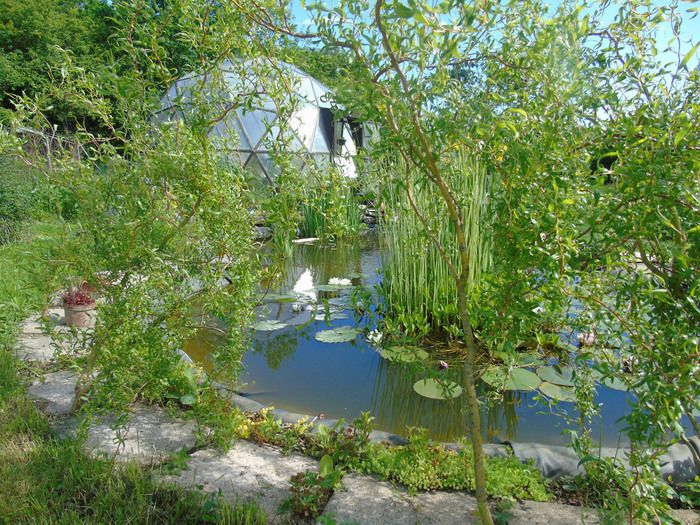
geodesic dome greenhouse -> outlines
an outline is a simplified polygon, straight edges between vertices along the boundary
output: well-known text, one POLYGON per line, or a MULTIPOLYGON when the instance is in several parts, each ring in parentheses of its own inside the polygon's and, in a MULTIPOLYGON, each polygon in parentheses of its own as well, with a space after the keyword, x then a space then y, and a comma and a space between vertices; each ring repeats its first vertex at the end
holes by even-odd
POLYGON ((338 119, 334 115, 331 91, 320 82, 293 65, 282 62, 272 64, 255 61, 236 63, 226 61, 220 65, 216 75, 188 75, 176 81, 161 100, 161 108, 157 115, 158 121, 186 120, 192 116, 197 96, 209 96, 215 109, 210 134, 222 144, 228 141, 243 167, 272 183, 279 171, 273 159, 282 138, 287 142, 285 152, 290 154, 294 167, 301 172, 313 167, 323 171, 334 165, 347 177, 357 177, 357 170, 353 158, 365 144, 367 132, 360 123, 351 118, 338 119), (294 110, 284 123, 280 117, 280 101, 293 104, 294 110), (280 84, 286 85, 286 91, 278 89, 280 84))

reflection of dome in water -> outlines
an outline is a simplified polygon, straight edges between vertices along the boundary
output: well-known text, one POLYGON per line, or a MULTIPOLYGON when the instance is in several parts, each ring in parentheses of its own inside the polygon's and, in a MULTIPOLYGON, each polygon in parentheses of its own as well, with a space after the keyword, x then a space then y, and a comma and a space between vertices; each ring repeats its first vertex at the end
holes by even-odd
POLYGON ((274 65, 253 61, 237 63, 226 61, 219 66, 219 75, 194 75, 184 76, 173 84, 161 101, 160 121, 186 119, 193 106, 192 101, 193 88, 197 87, 197 92, 209 89, 216 94, 217 115, 213 120, 211 135, 224 141, 233 136, 241 163, 251 171, 272 182, 278 171, 272 159, 272 145, 280 136, 278 109, 272 94, 279 90, 280 85, 289 86, 289 96, 297 106, 283 132, 283 138, 289 141, 288 151, 293 153, 292 164, 300 171, 310 167, 327 168, 332 164, 338 167, 346 177, 356 177, 356 167, 352 159, 357 153, 357 148, 365 145, 367 129, 352 118, 336 119, 332 111, 332 94, 326 86, 291 64, 278 62, 274 65), (212 78, 217 78, 218 89, 211 89, 212 78), (265 69, 265 78, 259 73, 265 69))

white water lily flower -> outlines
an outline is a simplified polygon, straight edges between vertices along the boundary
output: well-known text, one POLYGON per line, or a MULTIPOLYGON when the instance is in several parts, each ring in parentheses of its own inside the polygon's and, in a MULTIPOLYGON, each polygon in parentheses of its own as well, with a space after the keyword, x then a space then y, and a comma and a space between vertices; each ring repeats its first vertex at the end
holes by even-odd
POLYGON ((367 335, 367 339, 371 344, 375 346, 379 346, 381 343, 383 336, 383 334, 377 330, 371 330, 367 335))
POLYGON ((328 283, 329 285, 342 286, 351 286, 351 280, 346 278, 341 278, 333 277, 329 279, 328 283))

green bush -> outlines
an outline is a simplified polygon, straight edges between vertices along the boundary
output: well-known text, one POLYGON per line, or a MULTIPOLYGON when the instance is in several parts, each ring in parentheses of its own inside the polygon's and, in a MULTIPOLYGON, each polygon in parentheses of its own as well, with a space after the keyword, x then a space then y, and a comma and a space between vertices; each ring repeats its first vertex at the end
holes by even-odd
POLYGON ((33 191, 35 186, 34 176, 30 170, 24 168, 16 161, 0 156, 0 244, 5 244, 15 239, 22 223, 32 216, 36 204, 33 191))

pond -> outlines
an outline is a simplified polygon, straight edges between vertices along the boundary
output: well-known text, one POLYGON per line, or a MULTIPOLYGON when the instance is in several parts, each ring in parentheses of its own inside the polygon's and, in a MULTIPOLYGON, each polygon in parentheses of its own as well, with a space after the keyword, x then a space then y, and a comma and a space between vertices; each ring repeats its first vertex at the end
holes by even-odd
MULTIPOLYGON (((242 394, 259 402, 295 412, 351 421, 367 410, 374 416, 376 428, 406 436, 409 427, 420 426, 427 428, 434 439, 453 441, 466 434, 463 395, 450 401, 426 399, 413 390, 414 382, 430 375, 460 382, 459 365, 454 363, 446 370, 440 370, 439 363, 428 360, 426 365, 387 361, 368 340, 365 334, 351 331, 375 328, 372 315, 357 316, 353 307, 353 293, 362 289, 367 309, 373 313, 378 298, 375 287, 381 280, 381 252, 375 235, 367 235, 351 245, 296 245, 281 285, 261 296, 261 303, 256 309, 257 322, 250 349, 243 358, 244 370, 236 387, 242 394), (340 329, 339 338, 344 342, 323 342, 324 336, 336 339, 330 329, 340 329)), ((574 405, 568 402, 550 403, 536 392, 507 391, 501 399, 487 401, 489 386, 481 383, 480 388, 484 399, 483 432, 488 441, 538 442, 548 444, 566 444, 569 440, 566 430, 577 428, 567 420, 576 418, 574 405)), ((599 385, 596 402, 602 405, 601 416, 593 425, 595 442, 604 446, 615 446, 625 442, 620 419, 625 413, 631 394, 599 385)), ((203 332, 186 346, 187 354, 207 368, 217 337, 213 332, 203 332)))

